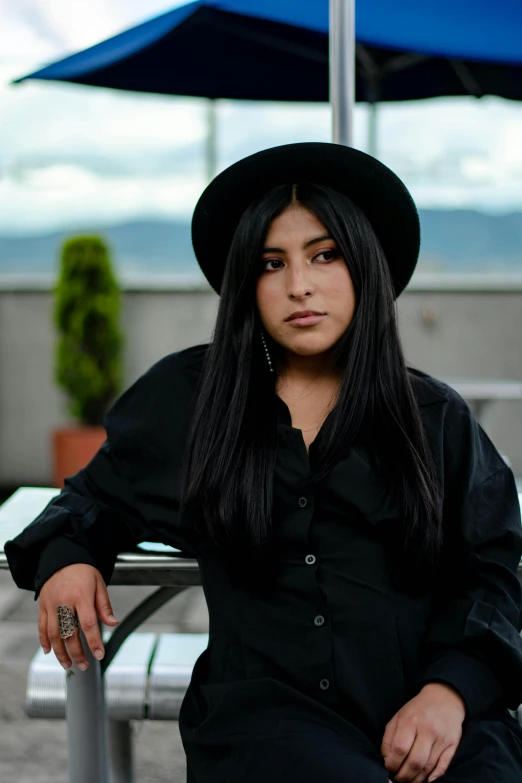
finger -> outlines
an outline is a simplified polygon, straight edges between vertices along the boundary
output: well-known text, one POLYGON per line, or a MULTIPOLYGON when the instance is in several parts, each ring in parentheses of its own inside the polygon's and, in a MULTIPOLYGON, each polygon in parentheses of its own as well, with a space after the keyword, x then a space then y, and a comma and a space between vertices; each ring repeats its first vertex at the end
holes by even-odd
POLYGON ((388 723, 385 730, 381 744, 381 749, 380 747, 381 755, 384 757, 388 756, 391 752, 391 746, 396 729, 398 720, 398 715, 396 714, 388 723))
POLYGON ((48 615, 48 625, 47 634, 53 650, 58 660, 65 669, 69 669, 72 664, 64 643, 60 636, 57 615, 52 613, 53 614, 48 615))
POLYGON ((445 774, 455 754, 458 745, 451 745, 445 749, 440 756, 437 764, 435 768, 428 778, 428 783, 430 783, 445 774))
POLYGON ((107 589, 107 588, 100 575, 97 581, 97 584, 95 598, 95 605, 97 613, 102 622, 107 625, 114 625, 119 622, 114 615, 107 589))
POLYGON ((414 742, 407 756, 398 772, 394 776, 398 783, 424 783, 429 772, 433 767, 427 767, 435 738, 424 732, 421 734, 417 734, 414 742))
POLYGON ((77 610, 80 626, 85 636, 86 641, 94 657, 100 661, 103 657, 105 652, 96 614, 94 604, 90 603, 86 604, 78 605, 77 610))
POLYGON ((431 750, 427 761, 423 769, 417 778, 414 779, 413 783, 425 783, 428 777, 434 770, 443 750, 447 747, 447 739, 443 737, 435 741, 431 748, 431 750))
POLYGON ((66 647, 70 657, 80 670, 85 671, 88 667, 88 661, 83 648, 78 628, 76 628, 72 636, 71 636, 65 641, 66 647))
POLYGON ((404 719, 399 722, 391 744, 389 755, 385 756, 385 768, 396 776, 396 772, 400 769, 404 761, 408 755, 413 745, 416 735, 416 728, 414 723, 404 719))
POLYGON ((40 605, 38 624, 39 640, 43 650, 46 655, 51 651, 51 644, 49 640, 48 633, 48 619, 46 610, 40 605))

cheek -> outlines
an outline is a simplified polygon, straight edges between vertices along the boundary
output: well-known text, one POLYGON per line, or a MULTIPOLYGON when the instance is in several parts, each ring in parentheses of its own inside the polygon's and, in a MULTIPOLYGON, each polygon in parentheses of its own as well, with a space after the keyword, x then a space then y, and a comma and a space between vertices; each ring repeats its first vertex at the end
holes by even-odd
POLYGON ((282 298, 281 293, 274 286, 266 285, 263 280, 262 282, 258 283, 256 290, 256 302, 260 313, 264 320, 270 320, 270 316, 275 314, 276 309, 281 306, 282 298))
POLYGON ((332 269, 332 273, 329 277, 327 285, 327 294, 328 298, 338 313, 349 320, 351 319, 355 306, 355 294, 351 278, 347 269, 344 265, 332 269))

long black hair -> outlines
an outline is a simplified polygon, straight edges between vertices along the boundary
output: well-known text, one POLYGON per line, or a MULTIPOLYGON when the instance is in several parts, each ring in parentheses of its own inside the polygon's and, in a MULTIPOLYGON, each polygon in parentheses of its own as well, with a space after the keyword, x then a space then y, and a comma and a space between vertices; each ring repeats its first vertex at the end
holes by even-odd
MULTIPOLYGON (((418 564, 420 570, 436 564, 442 543, 440 482, 423 428, 400 342, 392 280, 383 250, 366 216, 348 197, 326 186, 310 183, 276 186, 248 207, 237 225, 226 264, 214 334, 207 351, 186 444, 180 506, 182 519, 190 519, 210 540, 244 562, 270 562, 259 553, 272 552, 272 514, 275 458, 277 445, 276 373, 269 373, 261 337, 261 322, 255 299, 256 282, 263 269, 263 246, 271 221, 295 202, 312 211, 328 230, 349 269, 357 302, 351 323, 331 350, 331 366, 340 376, 339 396, 322 429, 307 487, 318 483, 358 442, 371 444, 371 457, 386 488, 387 503, 399 510, 399 527, 394 530, 404 556, 403 562, 418 564)), ((278 372, 285 366, 281 347, 265 333, 269 353, 278 372)))

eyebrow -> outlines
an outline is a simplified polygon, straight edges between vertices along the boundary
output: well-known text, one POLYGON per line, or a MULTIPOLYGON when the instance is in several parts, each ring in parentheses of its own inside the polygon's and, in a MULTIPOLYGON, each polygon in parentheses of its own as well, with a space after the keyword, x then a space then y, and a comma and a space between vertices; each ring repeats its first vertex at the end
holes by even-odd
MULTIPOLYGON (((306 249, 312 245, 326 240, 334 240, 329 234, 324 234, 320 236, 313 239, 309 240, 302 245, 303 249, 306 249)), ((275 247, 266 247, 263 249, 263 253, 272 252, 284 253, 286 252, 283 248, 275 247)))

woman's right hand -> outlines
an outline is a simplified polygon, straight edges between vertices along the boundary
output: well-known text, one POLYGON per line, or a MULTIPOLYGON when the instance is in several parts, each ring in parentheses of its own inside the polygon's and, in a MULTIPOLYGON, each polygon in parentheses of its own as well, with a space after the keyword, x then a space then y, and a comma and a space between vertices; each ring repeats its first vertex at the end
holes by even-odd
POLYGON ((105 625, 114 626, 119 622, 114 616, 106 586, 101 573, 93 566, 86 564, 73 564, 56 571, 43 585, 39 594, 39 636, 41 645, 46 655, 52 648, 61 665, 68 670, 71 666, 71 658, 82 671, 87 668, 88 662, 80 640, 78 629, 65 641, 60 638, 57 610, 58 605, 68 605, 78 616, 80 625, 92 654, 99 660, 103 657, 105 650, 98 623, 98 616, 105 625))

